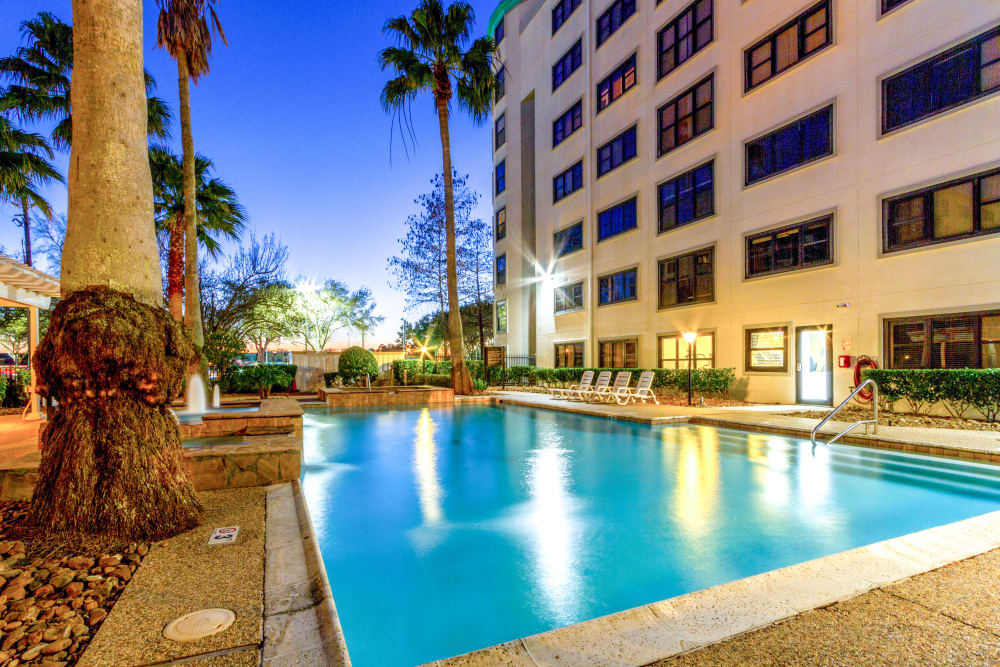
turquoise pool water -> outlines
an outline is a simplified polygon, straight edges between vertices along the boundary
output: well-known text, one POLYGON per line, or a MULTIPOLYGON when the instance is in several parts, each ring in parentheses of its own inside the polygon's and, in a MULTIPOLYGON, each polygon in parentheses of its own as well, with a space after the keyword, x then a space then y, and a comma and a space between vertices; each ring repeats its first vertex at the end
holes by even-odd
POLYGON ((416 664, 461 653, 1000 508, 1000 472, 992 467, 848 446, 819 446, 814 453, 806 440, 689 425, 657 427, 521 407, 464 406, 452 408, 370 411, 309 410, 305 417, 303 486, 353 663, 359 666, 416 664))

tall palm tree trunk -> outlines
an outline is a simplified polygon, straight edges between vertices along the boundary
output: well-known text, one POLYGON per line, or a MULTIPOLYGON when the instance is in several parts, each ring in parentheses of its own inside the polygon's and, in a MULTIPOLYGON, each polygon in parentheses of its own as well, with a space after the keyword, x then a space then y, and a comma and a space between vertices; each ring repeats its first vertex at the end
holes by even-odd
POLYGON ((26 198, 22 198, 22 219, 24 226, 24 250, 25 264, 32 267, 31 241, 30 222, 30 201, 26 198))
POLYGON ((464 348, 457 279, 456 238, 452 168, 450 148, 449 112, 446 100, 439 96, 437 106, 441 136, 444 176, 446 231, 446 267, 448 294, 448 335, 450 342, 452 364, 451 375, 454 392, 460 395, 471 394, 473 389, 471 378, 464 361, 464 348))
POLYGON ((185 225, 183 216, 179 216, 169 230, 167 283, 168 307, 172 317, 179 322, 183 322, 183 309, 185 272, 185 225))
POLYGON ((204 343, 203 326, 201 312, 197 254, 198 250, 195 157, 191 124, 190 97, 190 78, 187 57, 182 55, 177 58, 178 64, 181 133, 182 137, 182 158, 185 234, 186 260, 184 269, 185 275, 185 294, 184 323, 190 332, 197 351, 198 356, 192 364, 191 372, 197 372, 204 343))
POLYGON ((146 141, 147 113, 142 60, 142 3, 137 0, 73 0, 73 43, 75 60, 72 83, 73 141, 69 174, 69 212, 61 275, 62 298, 53 313, 49 329, 34 356, 41 394, 56 398, 59 404, 40 435, 42 454, 29 520, 50 530, 100 533, 128 540, 163 538, 197 525, 201 509, 185 470, 177 422, 166 406, 177 395, 193 350, 185 331, 163 310, 159 258, 153 226, 152 192, 146 141))

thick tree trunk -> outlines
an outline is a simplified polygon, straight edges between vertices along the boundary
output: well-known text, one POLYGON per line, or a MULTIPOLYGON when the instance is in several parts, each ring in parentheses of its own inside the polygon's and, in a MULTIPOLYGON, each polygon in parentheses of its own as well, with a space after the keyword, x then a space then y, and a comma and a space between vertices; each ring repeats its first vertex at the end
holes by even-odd
POLYGON ((446 229, 447 278, 448 294, 448 333, 450 341, 452 367, 451 372, 452 384, 455 394, 462 395, 472 394, 473 389, 472 380, 464 361, 464 352, 463 335, 457 281, 456 235, 452 168, 450 150, 450 135, 447 103, 439 99, 437 107, 441 135, 444 176, 446 229))
POLYGON ((172 317, 178 322, 182 322, 184 306, 185 254, 184 239, 185 235, 184 220, 180 215, 169 230, 167 283, 168 306, 172 317))
POLYGON ((22 209, 24 228, 24 250, 25 264, 32 267, 31 239, 30 224, 30 204, 28 198, 22 199, 22 209))
POLYGON ((166 406, 178 392, 193 349, 183 329, 163 310, 160 265, 152 219, 152 191, 146 143, 147 115, 142 56, 142 4, 136 0, 73 0, 74 71, 72 76, 73 142, 69 173, 69 213, 62 267, 62 297, 33 361, 38 371, 40 394, 57 398, 59 405, 41 433, 42 456, 29 519, 52 530, 101 533, 132 540, 166 537, 196 525, 201 509, 184 468, 178 425, 166 406))
POLYGON ((199 372, 203 364, 201 359, 204 337, 201 310, 197 255, 198 251, 195 158, 191 125, 190 100, 190 80, 187 59, 182 55, 178 60, 180 113, 180 120, 182 140, 182 161, 185 231, 186 260, 185 265, 185 294, 184 323, 190 332, 197 351, 197 358, 192 362, 191 373, 199 372))

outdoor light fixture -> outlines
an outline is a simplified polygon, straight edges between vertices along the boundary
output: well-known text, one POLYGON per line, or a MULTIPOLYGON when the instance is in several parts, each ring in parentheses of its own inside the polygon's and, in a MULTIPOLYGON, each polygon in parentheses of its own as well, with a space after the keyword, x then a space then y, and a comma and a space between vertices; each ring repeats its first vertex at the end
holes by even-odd
POLYGON ((694 344, 697 338, 697 332, 684 332, 682 336, 685 342, 687 342, 689 347, 688 354, 689 361, 688 376, 688 405, 693 406, 692 382, 693 378, 693 356, 694 344))

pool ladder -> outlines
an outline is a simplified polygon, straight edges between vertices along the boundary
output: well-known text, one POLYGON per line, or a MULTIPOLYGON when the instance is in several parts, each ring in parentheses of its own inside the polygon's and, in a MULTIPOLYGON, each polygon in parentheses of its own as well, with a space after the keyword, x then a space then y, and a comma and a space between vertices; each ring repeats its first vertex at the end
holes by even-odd
POLYGON ((813 448, 817 445, 816 435, 821 427, 852 399, 856 397, 866 386, 871 385, 873 390, 872 405, 873 403, 873 419, 867 420, 861 420, 853 423, 844 430, 831 439, 827 440, 827 444, 832 444, 837 440, 855 428, 861 425, 865 425, 865 434, 868 435, 868 427, 870 423, 874 426, 873 433, 878 434, 878 409, 879 394, 877 384, 871 379, 867 379, 853 390, 850 395, 846 398, 813 428, 810 436, 813 448))

